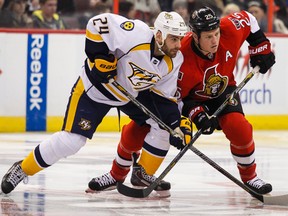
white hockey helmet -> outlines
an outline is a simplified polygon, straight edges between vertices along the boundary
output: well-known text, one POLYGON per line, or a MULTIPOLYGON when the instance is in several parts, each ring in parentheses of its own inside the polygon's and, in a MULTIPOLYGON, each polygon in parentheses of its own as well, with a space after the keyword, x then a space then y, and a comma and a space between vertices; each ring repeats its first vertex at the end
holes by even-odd
POLYGON ((177 36, 185 36, 185 35, 187 32, 187 27, 184 20, 183 19, 177 12, 166 12, 164 11, 159 14, 154 23, 154 34, 155 36, 158 31, 161 31, 162 35, 162 41, 164 42, 168 34, 174 35, 177 36))

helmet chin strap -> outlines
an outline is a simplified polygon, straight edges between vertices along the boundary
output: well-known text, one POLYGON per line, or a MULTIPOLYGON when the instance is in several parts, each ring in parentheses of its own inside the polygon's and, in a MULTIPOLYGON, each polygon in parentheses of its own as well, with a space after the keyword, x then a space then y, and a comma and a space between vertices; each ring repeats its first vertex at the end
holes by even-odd
POLYGON ((163 33, 161 33, 162 35, 161 36, 161 40, 162 38, 161 45, 157 40, 155 35, 155 41, 157 45, 159 51, 164 55, 166 55, 166 54, 162 49, 162 48, 164 44, 165 38, 164 40, 163 33))
POLYGON ((156 41, 157 47, 158 45, 158 50, 164 55, 166 55, 162 49, 161 48, 163 47, 164 43, 163 41, 161 45, 156 41))

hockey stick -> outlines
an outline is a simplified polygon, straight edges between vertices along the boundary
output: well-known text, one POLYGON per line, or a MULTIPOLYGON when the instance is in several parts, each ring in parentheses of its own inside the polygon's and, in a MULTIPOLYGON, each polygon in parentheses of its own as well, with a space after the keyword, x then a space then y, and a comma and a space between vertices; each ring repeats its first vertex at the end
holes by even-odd
POLYGON ((167 125, 160 119, 155 115, 146 107, 140 102, 131 94, 121 85, 116 81, 112 79, 111 82, 112 86, 113 85, 120 91, 131 101, 140 109, 147 115, 152 119, 159 125, 162 127, 172 135, 175 136, 179 136, 178 134, 167 125))
MULTIPOLYGON (((151 185, 144 189, 131 188, 127 186, 122 183, 117 183, 117 190, 122 194, 130 197, 141 198, 147 197, 158 185, 159 183, 169 172, 185 153, 189 149, 193 151, 197 155, 202 158, 202 159, 228 178, 247 192, 260 201, 267 205, 288 205, 288 195, 272 196, 267 196, 259 194, 254 191, 241 182, 236 178, 229 173, 193 146, 193 144, 198 138, 202 133, 201 129, 196 132, 189 144, 185 146, 183 150, 179 152, 177 156, 173 159, 163 172, 160 175, 151 185)), ((255 67, 244 79, 232 93, 214 113, 212 116, 218 116, 221 111, 226 107, 230 100, 232 100, 234 97, 254 75, 256 73, 259 71, 259 67, 255 67)))
MULTIPOLYGON (((158 185, 161 180, 165 177, 174 166, 182 157, 186 152, 194 143, 199 137, 202 133, 202 131, 200 128, 192 138, 189 144, 186 145, 176 156, 165 169, 160 175, 152 184, 147 187, 143 189, 136 188, 132 188, 127 186, 122 183, 117 182, 117 188, 118 192, 122 194, 130 197, 141 198, 147 197, 158 185)), ((230 97, 227 97, 227 98, 222 104, 214 113, 212 116, 215 117, 226 107, 230 100, 232 100, 235 94, 237 94, 244 86, 254 75, 255 73, 259 71, 260 68, 257 65, 244 79, 232 93, 230 97)), ((123 87, 119 89, 119 86, 116 86, 125 96, 127 92, 123 87)), ((133 98, 132 102, 136 100, 138 102, 132 95, 129 96, 133 98)), ((111 83, 113 84, 117 81, 115 81, 111 83)), ((138 104, 134 103, 138 106, 140 105, 138 104)))

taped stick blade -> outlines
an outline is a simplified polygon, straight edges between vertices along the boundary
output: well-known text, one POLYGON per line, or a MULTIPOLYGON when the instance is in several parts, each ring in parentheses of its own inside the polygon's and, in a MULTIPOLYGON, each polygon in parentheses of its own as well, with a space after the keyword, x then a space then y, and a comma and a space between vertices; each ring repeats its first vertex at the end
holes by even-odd
POLYGON ((143 189, 137 188, 132 188, 127 186, 122 183, 118 182, 117 185, 117 189, 120 194, 130 197, 139 198, 144 198, 148 196, 153 190, 153 188, 149 188, 149 187, 143 189))

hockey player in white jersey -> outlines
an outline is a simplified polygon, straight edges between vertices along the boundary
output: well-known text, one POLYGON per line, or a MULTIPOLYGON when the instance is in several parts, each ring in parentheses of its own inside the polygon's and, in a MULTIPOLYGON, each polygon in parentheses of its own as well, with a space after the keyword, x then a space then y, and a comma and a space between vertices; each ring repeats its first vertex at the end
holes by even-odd
MULTIPOLYGON (((140 125, 151 122, 151 130, 160 130, 154 122, 130 101, 116 88, 111 84, 111 80, 115 80, 171 128, 181 134, 180 123, 180 116, 175 97, 178 72, 183 61, 183 57, 180 51, 180 41, 186 33, 187 29, 184 21, 179 14, 172 12, 161 12, 155 22, 155 30, 151 30, 144 22, 137 20, 129 20, 118 15, 108 13, 99 15, 90 19, 87 25, 85 50, 87 57, 80 75, 72 89, 66 111, 62 130, 53 134, 49 139, 43 141, 21 161, 15 162, 2 179, 1 190, 6 194, 10 193, 25 177, 31 176, 52 165, 61 159, 76 153, 85 145, 87 138, 91 139, 98 126, 104 117, 112 107, 116 107, 140 125)), ((179 149, 183 143, 180 138, 176 138, 170 143, 179 149)), ((90 190, 97 190, 95 183, 89 184, 90 190)), ((166 137, 168 132, 162 130, 159 134, 163 133, 166 137)), ((161 142, 161 134, 159 137, 159 142, 161 142)), ((113 182, 114 187, 117 182, 113 182)))

